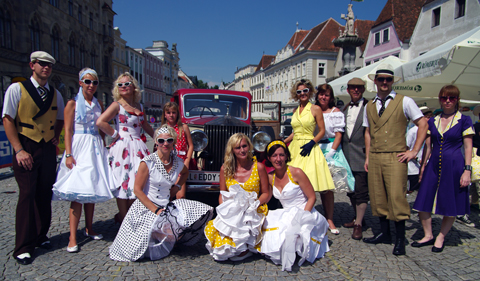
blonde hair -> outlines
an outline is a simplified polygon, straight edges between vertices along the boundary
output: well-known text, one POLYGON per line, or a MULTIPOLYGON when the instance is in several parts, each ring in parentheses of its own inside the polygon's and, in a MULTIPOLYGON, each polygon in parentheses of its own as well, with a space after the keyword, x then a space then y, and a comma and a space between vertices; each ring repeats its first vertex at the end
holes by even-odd
POLYGON ((173 102, 168 102, 164 104, 163 109, 163 113, 161 117, 161 124, 167 124, 167 122, 165 118, 165 112, 172 109, 177 112, 177 118, 176 123, 178 127, 179 131, 178 137, 181 138, 183 130, 183 124, 181 121, 179 107, 177 103, 173 102))
POLYGON ((174 129, 170 126, 166 124, 163 125, 155 130, 154 137, 155 135, 155 142, 156 142, 159 132, 161 129, 166 128, 168 130, 168 134, 169 134, 173 137, 174 141, 174 144, 176 144, 178 135, 177 134, 174 129))
POLYGON ((79 72, 79 81, 81 81, 84 76, 88 74, 92 76, 93 78, 98 80, 98 76, 97 72, 93 69, 87 67, 82 69, 79 72))
POLYGON ((114 100, 117 101, 121 99, 121 97, 118 91, 118 85, 117 85, 122 78, 127 77, 131 80, 129 81, 132 82, 135 89, 134 92, 134 98, 135 102, 140 102, 142 95, 142 91, 139 86, 138 82, 129 72, 125 72, 125 73, 119 75, 119 76, 114 83, 114 87, 112 90, 112 95, 114 100))
POLYGON ((301 79, 294 84, 290 91, 291 97, 294 101, 298 101, 299 99, 299 98, 296 92, 299 86, 302 85, 309 89, 309 98, 310 100, 315 93, 315 90, 313 84, 307 79, 301 79))
POLYGON ((235 174, 236 170, 236 158, 234 153, 233 148, 239 145, 241 141, 245 139, 249 147, 249 151, 247 156, 248 160, 253 161, 253 146, 249 138, 245 134, 241 133, 236 133, 230 137, 227 143, 225 150, 224 163, 223 165, 225 178, 233 178, 235 174))

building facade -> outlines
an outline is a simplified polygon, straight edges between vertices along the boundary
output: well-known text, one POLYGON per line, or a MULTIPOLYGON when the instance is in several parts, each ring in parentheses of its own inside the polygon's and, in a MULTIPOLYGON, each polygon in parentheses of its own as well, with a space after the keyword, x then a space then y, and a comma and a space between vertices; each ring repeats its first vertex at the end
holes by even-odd
POLYGON ((238 67, 235 73, 235 81, 234 79, 235 85, 235 91, 241 91, 250 92, 250 79, 255 71, 257 67, 258 66, 254 64, 250 64, 245 66, 238 69, 238 67))
POLYGON ((112 73, 112 54, 114 50, 114 37, 113 22, 115 13, 112 9, 112 0, 72 0, 64 1, 24 0, 20 1, 10 0, 1 0, 0 5, 0 72, 1 104, 3 108, 3 95, 10 84, 30 77, 32 72, 28 64, 30 52, 41 50, 50 53, 56 60, 49 83, 61 92, 65 102, 74 97, 78 91, 78 72, 85 67, 93 68, 98 72, 100 84, 97 89, 97 97, 107 105, 112 102, 111 91, 113 80, 112 73))
POLYGON ((411 43, 408 60, 413 59, 434 48, 476 27, 480 26, 480 4, 478 0, 428 0, 422 7, 416 26, 413 33, 411 43))
POLYGON ((162 39, 157 41, 153 41, 153 46, 145 48, 145 50, 161 60, 162 60, 163 64, 163 83, 162 81, 163 91, 166 93, 168 100, 172 95, 178 88, 178 82, 179 60, 179 55, 176 49, 177 45, 174 42, 170 51, 168 48, 168 43, 162 39))
POLYGON ((115 81, 121 73, 130 72, 127 62, 126 47, 126 40, 122 39, 120 30, 117 26, 114 29, 114 49, 112 61, 113 67, 112 65, 113 77, 115 81))

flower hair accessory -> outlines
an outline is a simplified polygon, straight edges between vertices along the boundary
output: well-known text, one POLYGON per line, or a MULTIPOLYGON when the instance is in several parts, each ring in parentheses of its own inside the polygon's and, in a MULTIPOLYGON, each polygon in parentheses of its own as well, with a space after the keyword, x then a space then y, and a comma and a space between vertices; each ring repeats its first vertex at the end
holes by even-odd
POLYGON ((267 153, 269 151, 271 147, 278 144, 279 145, 280 145, 286 149, 286 147, 285 143, 279 140, 275 140, 277 141, 273 141, 268 145, 267 149, 267 153))

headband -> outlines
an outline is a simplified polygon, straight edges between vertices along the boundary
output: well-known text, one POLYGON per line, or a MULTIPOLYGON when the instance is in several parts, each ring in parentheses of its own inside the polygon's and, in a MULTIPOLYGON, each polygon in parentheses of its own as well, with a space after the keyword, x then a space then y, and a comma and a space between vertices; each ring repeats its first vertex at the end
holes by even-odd
POLYGON ((170 133, 167 127, 165 126, 166 127, 161 127, 158 131, 156 137, 157 137, 161 134, 167 133, 165 134, 170 134, 170 133))
POLYGON ((286 147, 285 143, 279 140, 275 140, 277 141, 272 141, 267 147, 267 154, 268 152, 272 146, 277 145, 277 144, 280 145, 286 149, 286 147))
POLYGON ((375 75, 381 75, 381 74, 394 76, 394 72, 390 70, 386 69, 379 69, 381 70, 377 70, 375 75))
POLYGON ((98 75, 96 71, 92 69, 87 69, 80 74, 80 78, 79 80, 81 81, 85 75, 90 74, 93 76, 97 77, 98 79, 98 75))

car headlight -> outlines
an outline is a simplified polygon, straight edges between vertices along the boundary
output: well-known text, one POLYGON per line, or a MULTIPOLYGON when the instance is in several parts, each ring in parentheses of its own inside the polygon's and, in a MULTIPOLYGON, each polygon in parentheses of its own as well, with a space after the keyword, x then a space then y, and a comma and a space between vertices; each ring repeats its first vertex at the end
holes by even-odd
POLYGON ((259 131, 253 135, 252 141, 254 149, 258 152, 263 152, 265 149, 268 143, 270 143, 272 140, 269 134, 265 132, 261 131, 259 131))
POLYGON ((194 151, 201 151, 207 146, 208 142, 208 138, 206 134, 203 131, 199 130, 194 130, 191 132, 191 136, 192 138, 194 151))

